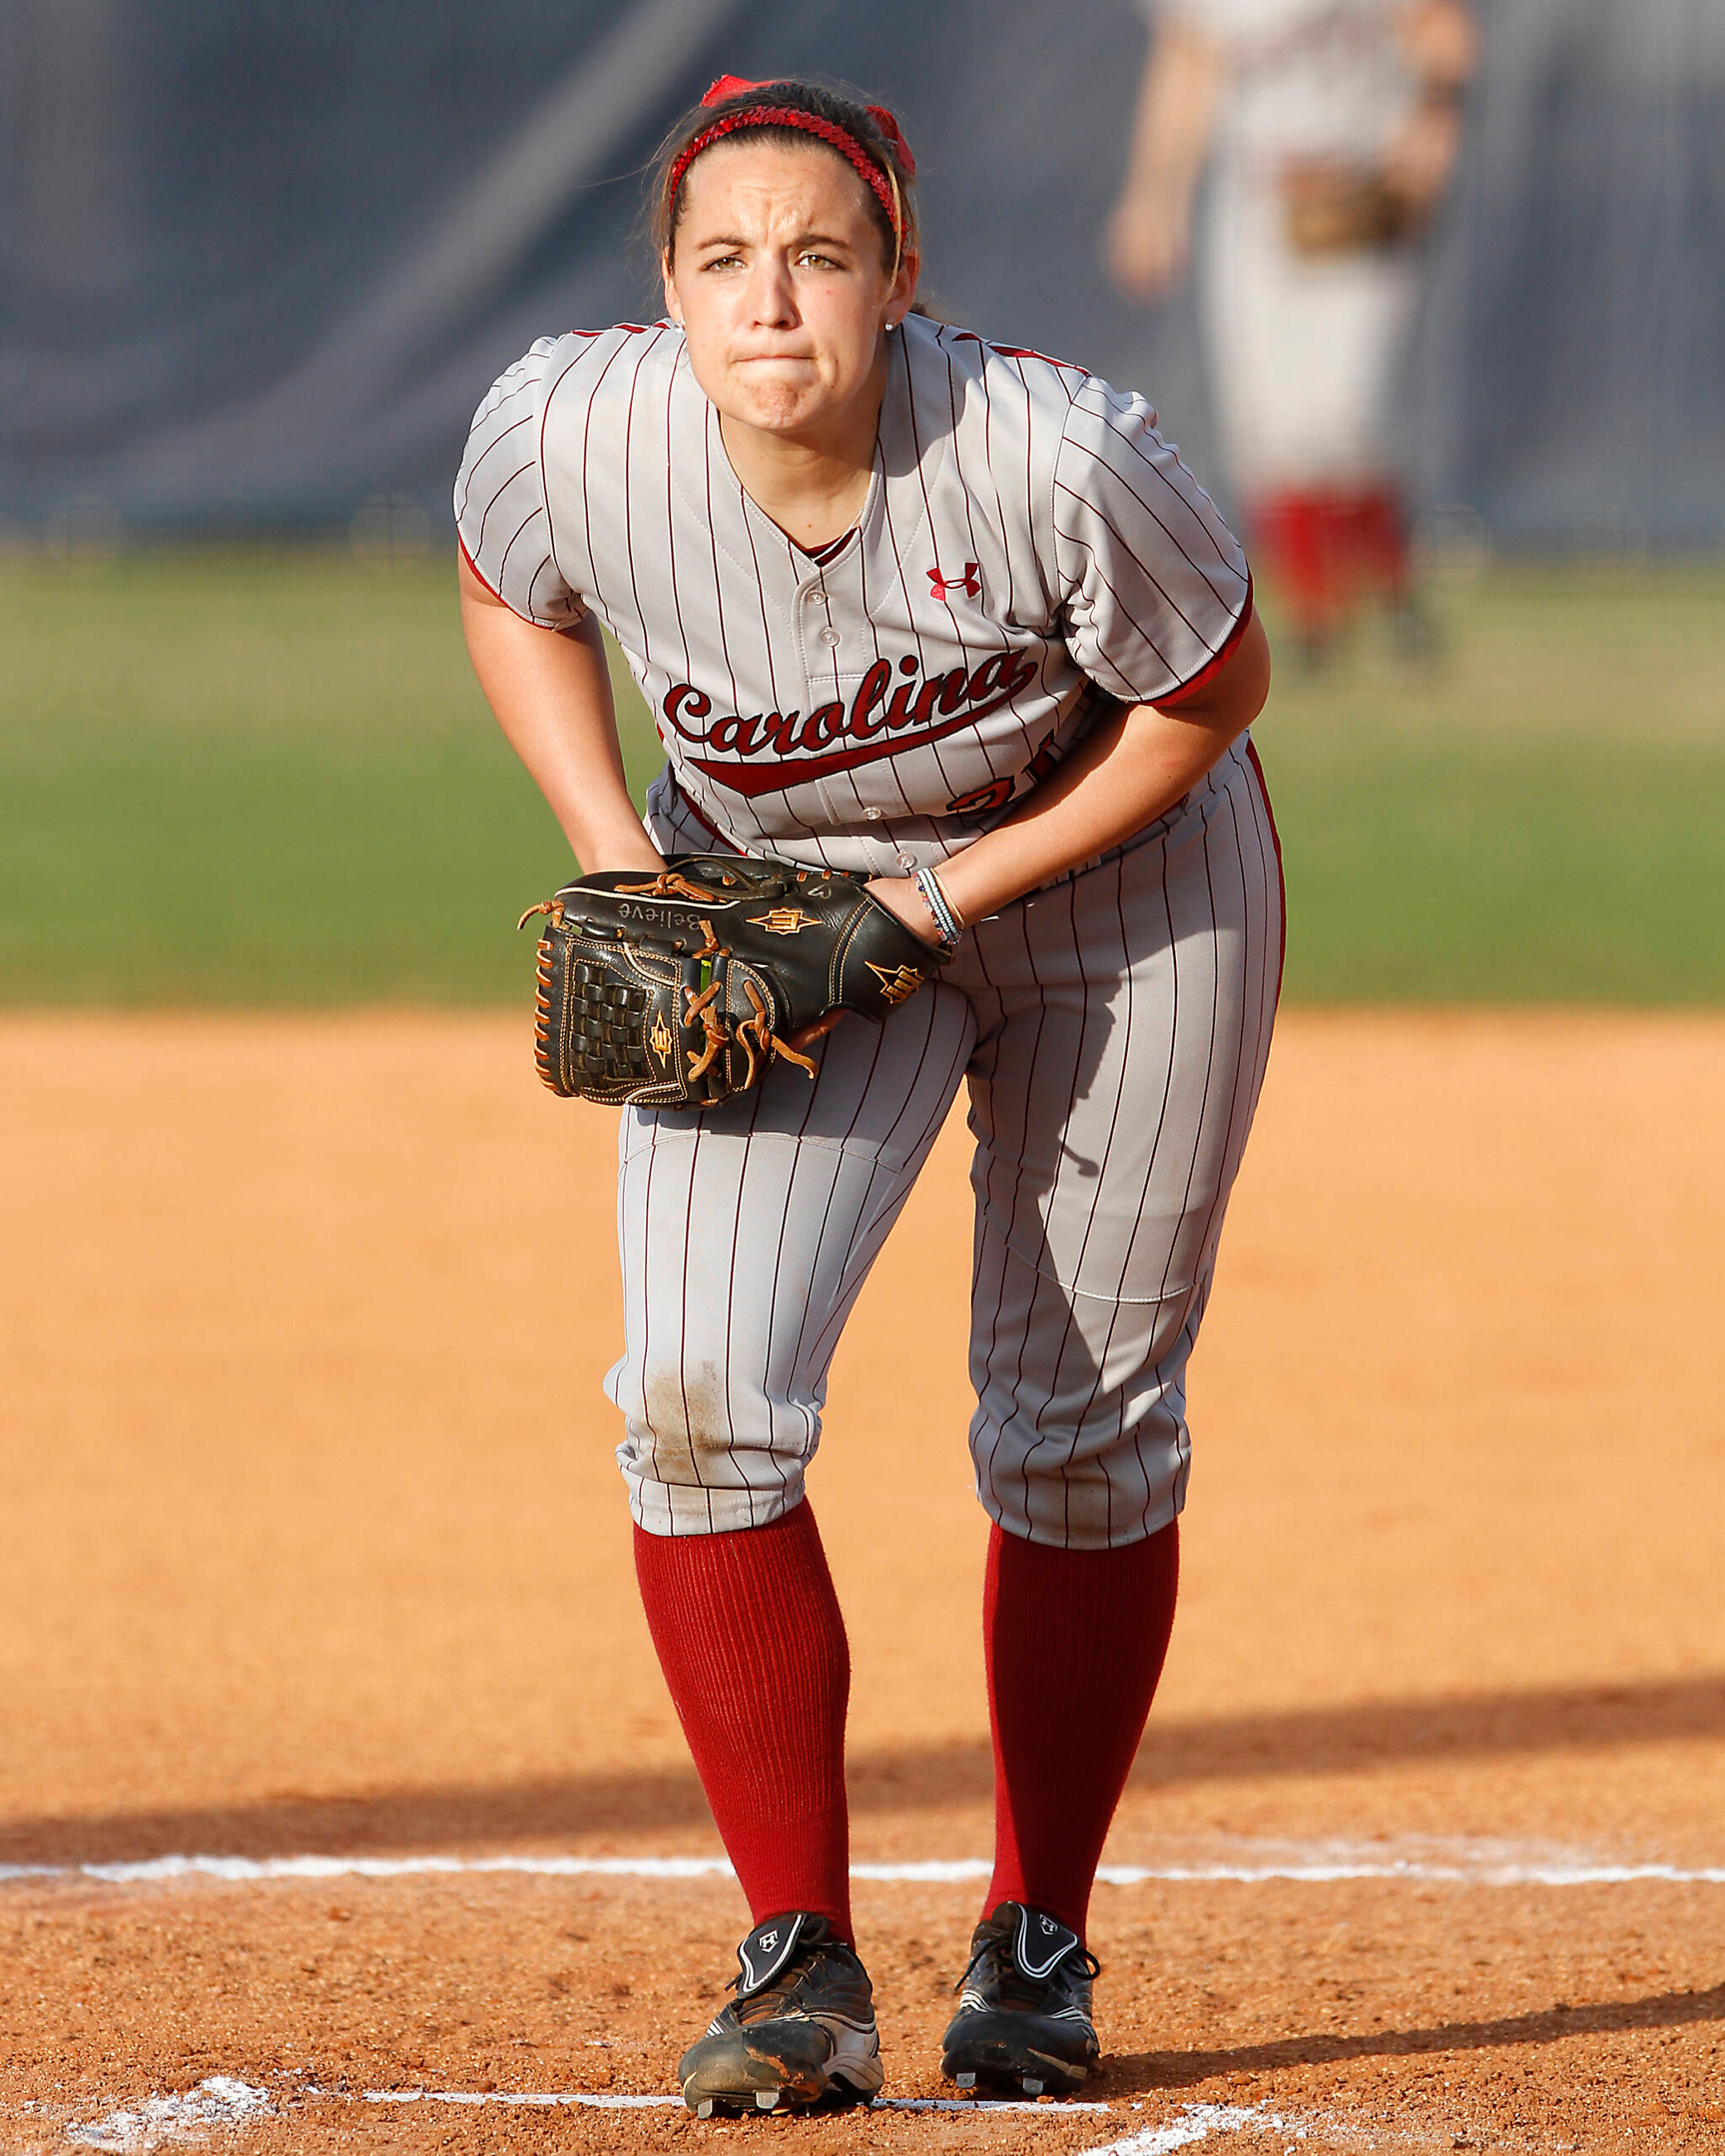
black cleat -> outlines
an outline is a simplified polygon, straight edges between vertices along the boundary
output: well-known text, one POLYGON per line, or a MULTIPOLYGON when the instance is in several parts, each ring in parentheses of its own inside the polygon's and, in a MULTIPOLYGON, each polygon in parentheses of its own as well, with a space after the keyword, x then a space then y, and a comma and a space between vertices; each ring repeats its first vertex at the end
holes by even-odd
POLYGON ((961 2088, 1035 2096, 1075 2094, 1100 2056, 1092 2018, 1092 1981, 1100 1968, 1073 1931, 1048 1914, 1014 1900, 1000 1903, 974 1930, 970 1963, 959 1983, 960 2005, 943 2038, 942 2073, 961 2088))
POLYGON ((721 2010, 705 2034, 679 2061, 678 2076, 688 2108, 704 2119, 719 2114, 781 2113, 869 2102, 883 2082, 869 1980, 854 1948, 836 1939, 824 1915, 793 1911, 763 1921, 740 1943, 736 2000, 721 2010))

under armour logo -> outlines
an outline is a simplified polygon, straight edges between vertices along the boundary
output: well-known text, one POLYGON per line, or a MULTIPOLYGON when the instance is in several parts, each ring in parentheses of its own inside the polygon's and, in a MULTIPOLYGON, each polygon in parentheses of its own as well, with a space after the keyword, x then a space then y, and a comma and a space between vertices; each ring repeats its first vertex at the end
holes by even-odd
POLYGON ((961 577, 948 578, 937 567, 926 572, 934 599, 944 603, 952 593, 959 593, 968 598, 979 598, 981 593, 978 562, 966 561, 961 577))

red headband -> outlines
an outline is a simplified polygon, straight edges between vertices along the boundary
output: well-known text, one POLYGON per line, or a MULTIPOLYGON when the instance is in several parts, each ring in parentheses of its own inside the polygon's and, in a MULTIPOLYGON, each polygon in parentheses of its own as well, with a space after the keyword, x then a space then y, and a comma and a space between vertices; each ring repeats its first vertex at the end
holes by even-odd
MULTIPOLYGON (((672 166, 668 179, 667 199, 672 202, 690 165, 704 150, 735 132, 755 127, 782 126, 808 133, 837 150, 864 181, 883 209, 894 237, 895 253, 902 253, 904 235, 901 201, 894 174, 884 171, 861 141, 842 126, 793 106, 757 106, 723 117, 691 139, 672 166)), ((866 110, 896 151, 907 176, 914 177, 914 161, 892 114, 881 106, 867 106, 866 110)), ((716 79, 700 101, 705 108, 767 86, 728 75, 716 79)))

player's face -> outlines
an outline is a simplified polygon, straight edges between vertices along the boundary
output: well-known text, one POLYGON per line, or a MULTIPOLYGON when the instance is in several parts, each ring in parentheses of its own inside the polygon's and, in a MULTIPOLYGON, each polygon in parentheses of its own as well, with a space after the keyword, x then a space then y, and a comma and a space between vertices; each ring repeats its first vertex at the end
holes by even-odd
POLYGON ((719 144, 695 161, 685 183, 685 210, 664 274, 668 312, 686 331, 692 368, 703 390, 726 419, 813 445, 842 433, 870 399, 877 408, 884 365, 883 327, 900 319, 913 297, 916 264, 910 256, 894 279, 882 260, 881 236, 863 183, 838 156, 822 147, 739 141, 719 144))

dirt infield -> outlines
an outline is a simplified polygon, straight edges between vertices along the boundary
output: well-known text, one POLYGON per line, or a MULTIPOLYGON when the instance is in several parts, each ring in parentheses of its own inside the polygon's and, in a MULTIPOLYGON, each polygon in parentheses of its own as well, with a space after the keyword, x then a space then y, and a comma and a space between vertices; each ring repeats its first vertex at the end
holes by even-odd
MULTIPOLYGON (((718 1854, 635 1604, 612 1412, 596 1388, 617 1335, 607 1115, 551 1101, 533 1082, 519 1021, 487 1017, 10 1018, 0 1023, 0 1164, 7 1192, 0 1444, 10 1528, 0 1601, 0 2151, 95 2147, 654 2149, 750 2135, 803 2149, 1079 2150, 1725 2150, 1725 1017, 1293 1016, 1285 1019, 1194 1376, 1195 1463, 1175 1648, 1095 1904, 1105 2064, 1089 2111, 878 2111, 848 2119, 703 2128, 671 2107, 508 2103, 505 2097, 654 2097, 720 1991, 745 1914, 728 1878, 666 1876, 666 1860, 718 1854), (188 1875, 159 1861, 202 1854, 248 1862, 188 1875)), ((841 1348, 814 1491, 854 1635, 854 1806, 862 1942, 877 1984, 892 2099, 937 2100, 937 2039, 980 1885, 904 1872, 987 1855, 987 1755, 976 1616, 984 1530, 968 1488, 962 1310, 969 1265, 963 1129, 948 1130, 841 1348)))

